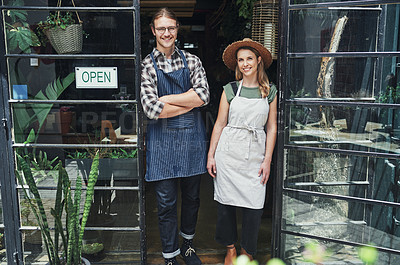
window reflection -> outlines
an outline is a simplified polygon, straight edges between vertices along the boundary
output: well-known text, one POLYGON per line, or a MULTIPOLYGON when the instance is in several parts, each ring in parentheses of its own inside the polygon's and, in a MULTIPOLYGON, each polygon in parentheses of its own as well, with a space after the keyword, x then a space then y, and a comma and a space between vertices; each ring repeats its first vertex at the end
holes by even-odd
POLYGON ((83 30, 78 32, 74 30, 57 30, 53 32, 53 26, 51 21, 58 18, 58 12, 52 11, 36 11, 14 10, 4 10, 6 25, 7 53, 17 54, 21 53, 50 54, 64 53, 69 54, 73 53, 96 54, 132 54, 134 50, 134 34, 127 34, 133 32, 134 24, 134 20, 133 11, 105 12, 89 12, 85 11, 73 12, 60 12, 60 15, 63 20, 69 18, 69 22, 64 26, 73 25, 81 25, 83 30), (83 39, 83 45, 81 49, 71 49, 70 45, 74 45, 78 38, 83 39), (59 45, 67 45, 64 49, 59 45))
POLYGON ((290 12, 290 39, 289 52, 349 52, 374 51, 376 44, 377 22, 381 9, 376 7, 376 11, 371 11, 371 8, 364 12, 361 8, 354 10, 345 7, 336 9, 321 9, 315 10, 309 9, 297 10, 290 12))
POLYGON ((304 151, 292 150, 288 150, 287 155, 288 167, 286 171, 284 182, 285 187, 322 193, 371 199, 392 202, 397 202, 396 195, 399 192, 396 185, 399 179, 400 174, 399 170, 400 162, 394 159, 374 158, 370 158, 361 156, 330 153, 304 151))
MULTIPOLYGON (((323 256, 324 263, 339 264, 364 264, 359 257, 359 249, 360 248, 348 245, 343 245, 336 243, 327 241, 289 235, 284 235, 284 242, 283 244, 285 248, 284 259, 291 264, 300 264, 304 263, 304 258, 307 257, 307 249, 311 244, 318 247, 318 256, 323 256)), ((400 255, 382 252, 379 253, 375 264, 397 264, 400 259, 400 255)))
POLYGON ((334 149, 359 150, 360 151, 386 153, 396 154, 400 153, 400 140, 399 119, 391 119, 400 115, 400 108, 365 108, 350 106, 345 107, 339 106, 289 106, 287 113, 290 113, 290 130, 288 127, 288 133, 287 143, 303 146, 310 146, 334 149))
MULTIPOLYGON (((323 237, 364 244, 374 244, 375 246, 396 249, 399 241, 399 237, 395 231, 396 227, 394 224, 395 209, 391 207, 376 205, 372 207, 363 203, 350 202, 342 200, 324 198, 306 195, 288 193, 284 195, 284 212, 283 216, 284 220, 284 229, 289 231, 303 233, 315 236, 323 237), (381 218, 382 214, 389 218, 381 218)), ((331 248, 334 259, 341 255, 344 258, 357 259, 358 255, 348 249, 345 245, 334 243, 327 243, 327 247, 331 248)), ((303 245, 310 239, 297 237, 295 241, 290 242, 291 247, 303 245)), ((381 263, 377 262, 377 264, 390 264, 388 263, 381 263)))
MULTIPOLYGON (((349 98, 355 101, 366 102, 375 102, 379 92, 375 91, 373 83, 374 77, 374 65, 377 59, 369 58, 340 58, 327 57, 323 58, 313 58, 293 59, 289 60, 289 67, 288 84, 289 90, 287 95, 291 98, 322 98, 335 99, 339 100, 349 98), (327 58, 331 60, 328 69, 324 62, 327 58)), ((386 85, 387 81, 383 80, 386 85)))

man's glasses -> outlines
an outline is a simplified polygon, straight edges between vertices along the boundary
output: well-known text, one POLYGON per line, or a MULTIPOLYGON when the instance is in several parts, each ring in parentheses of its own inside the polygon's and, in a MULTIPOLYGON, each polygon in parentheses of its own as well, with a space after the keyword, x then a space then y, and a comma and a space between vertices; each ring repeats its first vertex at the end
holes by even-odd
POLYGON ((161 27, 155 28, 160 34, 164 34, 167 29, 169 33, 174 34, 176 31, 178 27, 176 26, 172 26, 168 27, 161 27))

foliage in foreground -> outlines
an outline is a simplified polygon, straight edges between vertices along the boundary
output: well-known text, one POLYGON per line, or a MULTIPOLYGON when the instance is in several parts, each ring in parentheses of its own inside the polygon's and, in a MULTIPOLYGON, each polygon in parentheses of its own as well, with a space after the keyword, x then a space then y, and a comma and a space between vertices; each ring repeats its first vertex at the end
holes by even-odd
MULTIPOLYGON (((58 165, 59 173, 56 193, 55 206, 51 210, 51 214, 55 221, 54 237, 51 238, 48 220, 42 200, 34 178, 31 169, 23 157, 17 154, 18 163, 23 173, 28 189, 23 186, 23 191, 26 199, 33 197, 34 200, 28 200, 30 207, 36 218, 42 234, 50 264, 55 265, 64 264, 81 264, 82 242, 84 231, 89 214, 93 198, 94 191, 94 187, 98 177, 99 154, 97 153, 93 161, 89 175, 82 217, 80 206, 81 202, 82 184, 82 180, 80 176, 77 177, 74 194, 72 191, 71 182, 66 171, 62 166, 60 161, 58 165), (66 226, 63 228, 62 219, 63 211, 65 214, 66 226), (61 242, 58 241, 61 236, 61 242)), ((22 178, 17 170, 16 175, 20 184, 24 183, 22 178)))

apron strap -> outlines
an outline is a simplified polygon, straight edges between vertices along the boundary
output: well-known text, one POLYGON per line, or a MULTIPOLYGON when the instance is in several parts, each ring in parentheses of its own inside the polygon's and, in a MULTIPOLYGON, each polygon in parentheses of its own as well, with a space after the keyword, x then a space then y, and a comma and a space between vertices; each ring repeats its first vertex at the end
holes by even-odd
POLYGON ((241 80, 238 88, 238 91, 237 91, 235 96, 240 96, 241 88, 242 88, 243 80, 241 80))
POLYGON ((185 57, 182 51, 178 48, 177 49, 179 52, 183 61, 185 68, 188 68, 188 65, 185 57))
POLYGON ((153 62, 154 67, 157 73, 158 69, 158 68, 155 60, 153 55, 153 51, 152 53, 151 51, 150 56, 153 62))
POLYGON ((236 95, 238 89, 237 82, 238 81, 234 81, 230 82, 233 92, 234 95, 236 95))
MULTIPOLYGON (((177 48, 177 49, 179 52, 183 61, 185 68, 188 68, 188 65, 185 57, 183 53, 180 49, 177 48)), ((150 55, 151 59, 152 59, 155 70, 158 71, 158 69, 155 59, 153 55, 153 52, 151 52, 150 55)))

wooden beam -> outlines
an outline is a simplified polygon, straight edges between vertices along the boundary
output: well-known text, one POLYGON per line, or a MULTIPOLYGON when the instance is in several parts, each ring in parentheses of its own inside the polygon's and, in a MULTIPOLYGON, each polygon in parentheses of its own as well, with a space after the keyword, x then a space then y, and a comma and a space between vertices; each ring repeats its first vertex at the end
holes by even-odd
MULTIPOLYGON (((192 17, 193 15, 194 10, 192 9, 193 10, 189 10, 175 11, 174 9, 174 13, 175 13, 177 17, 192 17)), ((158 8, 147 8, 145 9, 141 8, 141 12, 144 16, 144 13, 150 13, 151 16, 157 9, 158 8)))
POLYGON ((155 7, 157 8, 165 6, 168 7, 194 7, 196 3, 196 0, 142 0, 140 3, 141 8, 146 7, 155 7))

